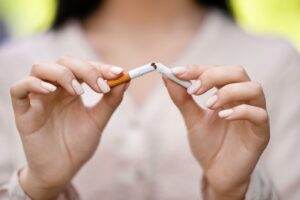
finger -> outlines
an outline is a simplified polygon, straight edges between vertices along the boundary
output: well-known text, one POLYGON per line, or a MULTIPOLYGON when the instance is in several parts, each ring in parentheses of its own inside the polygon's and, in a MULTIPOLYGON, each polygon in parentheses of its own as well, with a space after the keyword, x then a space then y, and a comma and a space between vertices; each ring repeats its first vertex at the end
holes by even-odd
POLYGON ((113 66, 97 62, 93 61, 88 61, 89 63, 97 68, 103 76, 104 79, 107 80, 112 80, 117 78, 121 75, 123 74, 124 70, 123 68, 117 66, 113 66))
POLYGON ((247 73, 243 67, 239 66, 230 66, 226 67, 219 67, 211 68, 205 71, 199 78, 200 82, 201 82, 201 86, 198 90, 190 91, 190 93, 194 93, 195 95, 199 95, 204 93, 214 87, 221 87, 227 84, 234 83, 250 81, 250 79, 247 73))
POLYGON ((122 100, 124 93, 128 87, 130 83, 125 83, 127 84, 122 84, 117 86, 113 88, 111 92, 104 95, 100 101, 93 107, 89 110, 89 112, 91 116, 94 120, 99 128, 103 128, 105 124, 106 124, 117 107, 118 107, 122 100))
POLYGON ((79 78, 86 83, 94 90, 97 92, 109 93, 110 89, 110 88, 104 79, 108 77, 113 77, 117 77, 122 74, 120 72, 117 76, 117 74, 114 74, 114 76, 112 76, 112 72, 108 66, 101 67, 97 67, 89 62, 82 60, 74 58, 68 57, 62 57, 56 62, 58 63, 65 66, 71 70, 75 75, 75 76, 79 78), (106 77, 104 76, 104 75, 108 76, 106 77), (100 68, 101 70, 98 69, 100 68))
POLYGON ((198 95, 202 94, 214 87, 219 87, 223 86, 227 84, 241 82, 249 81, 250 80, 245 70, 242 66, 214 67, 210 66, 210 67, 206 66, 208 67, 199 66, 198 72, 197 70, 197 66, 194 66, 192 72, 188 73, 183 73, 183 74, 179 76, 179 78, 184 79, 189 78, 198 79, 200 83, 201 84, 192 84, 187 90, 189 94, 193 94, 198 95), (193 73, 194 73, 194 77, 193 77, 189 74, 193 73), (190 75, 188 76, 184 74, 188 74, 190 75), (195 76, 198 75, 198 77, 195 76))
POLYGON ((105 92, 100 89, 100 85, 107 93, 110 90, 108 86, 106 87, 105 83, 100 73, 97 69, 97 68, 92 66, 92 65, 85 61, 69 57, 64 56, 60 58, 59 58, 57 62, 59 64, 69 69, 77 78, 86 83, 95 91, 100 93, 101 92, 105 92))
POLYGON ((266 124, 268 121, 268 114, 266 110, 262 108, 250 105, 244 104, 233 107, 234 108, 223 110, 218 113, 220 118, 223 118, 229 120, 246 120, 258 126, 264 124, 266 124))
POLYGON ((206 105, 208 108, 215 109, 219 109, 225 106, 226 105, 231 104, 231 105, 237 102, 246 102, 251 105, 265 108, 265 99, 262 87, 259 83, 255 82, 243 82, 241 83, 235 83, 226 85, 218 90, 216 94, 211 97, 207 100, 206 105))
POLYGON ((210 68, 216 67, 216 65, 190 65, 186 66, 180 67, 175 67, 171 69, 172 73, 177 77, 183 80, 193 80, 198 79, 201 74, 205 71, 210 68))
POLYGON ((203 116, 203 112, 202 108, 200 108, 190 95, 187 94, 185 89, 180 86, 167 78, 168 77, 163 77, 164 82, 170 96, 174 103, 178 108, 182 114, 187 124, 192 123, 193 119, 195 119, 195 116, 203 116))
POLYGON ((56 64, 48 64, 44 63, 46 64, 34 64, 32 67, 31 71, 31 75, 43 80, 50 82, 58 83, 59 85, 60 86, 64 88, 69 94, 74 95, 79 95, 83 94, 84 91, 80 84, 75 77, 75 75, 67 68, 63 66, 56 64))
POLYGON ((20 114, 21 114, 27 111, 30 107, 30 102, 29 95, 30 93, 41 94, 47 94, 55 91, 57 87, 49 83, 43 81, 37 78, 30 76, 16 83, 12 86, 10 91, 12 100, 12 102, 15 113, 20 114))

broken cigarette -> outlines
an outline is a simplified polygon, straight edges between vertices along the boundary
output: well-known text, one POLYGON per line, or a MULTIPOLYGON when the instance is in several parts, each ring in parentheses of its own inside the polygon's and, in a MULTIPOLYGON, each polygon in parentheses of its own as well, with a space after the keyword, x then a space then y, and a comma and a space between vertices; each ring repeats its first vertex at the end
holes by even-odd
POLYGON ((117 79, 113 80, 108 80, 107 83, 111 88, 121 84, 124 83, 128 82, 132 79, 139 77, 143 75, 151 72, 155 70, 156 68, 156 67, 155 63, 150 63, 146 65, 141 66, 128 72, 125 72, 122 76, 117 79))
POLYGON ((186 88, 189 88, 191 85, 192 84, 191 81, 183 80, 179 79, 172 73, 171 69, 167 67, 160 63, 155 63, 156 67, 156 70, 163 75, 164 75, 169 78, 169 79, 186 88))

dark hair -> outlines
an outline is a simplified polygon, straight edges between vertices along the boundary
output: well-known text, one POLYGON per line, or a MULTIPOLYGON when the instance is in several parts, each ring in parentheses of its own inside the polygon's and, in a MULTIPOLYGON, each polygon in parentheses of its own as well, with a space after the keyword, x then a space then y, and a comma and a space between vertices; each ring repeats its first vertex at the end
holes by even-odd
MULTIPOLYGON (((60 27, 67 21, 72 18, 78 19, 81 20, 85 19, 87 17, 100 6, 103 1, 104 0, 57 0, 57 9, 56 16, 54 22, 52 26, 55 29, 60 27)), ((197 2, 198 3, 204 6, 209 7, 214 7, 219 9, 223 11, 228 14, 230 14, 230 12, 228 0, 196 0, 197 2)))

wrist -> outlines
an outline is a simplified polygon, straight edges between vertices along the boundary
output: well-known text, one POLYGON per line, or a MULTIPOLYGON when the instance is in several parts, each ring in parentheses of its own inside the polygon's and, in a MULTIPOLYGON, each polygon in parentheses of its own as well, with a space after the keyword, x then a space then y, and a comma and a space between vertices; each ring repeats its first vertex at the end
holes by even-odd
POLYGON ((217 192, 210 188, 209 188, 205 191, 206 195, 206 198, 204 199, 211 200, 244 200, 245 198, 246 192, 240 191, 239 190, 226 193, 221 193, 217 192))
POLYGON ((248 182, 241 184, 236 187, 229 190, 223 191, 218 191, 216 190, 207 183, 205 185, 202 189, 205 199, 206 200, 244 200, 245 198, 249 183, 249 180, 248 182))
POLYGON ((26 194, 27 195, 32 199, 39 200, 50 200, 55 199, 64 188, 65 188, 66 184, 50 185, 41 181, 36 175, 34 175, 29 168, 25 168, 19 171, 19 181, 22 188, 26 194))

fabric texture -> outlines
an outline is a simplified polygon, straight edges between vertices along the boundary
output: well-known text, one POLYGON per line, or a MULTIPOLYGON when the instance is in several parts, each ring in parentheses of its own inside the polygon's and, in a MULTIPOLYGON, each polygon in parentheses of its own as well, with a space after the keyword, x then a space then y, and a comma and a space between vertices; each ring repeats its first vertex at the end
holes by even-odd
MULTIPOLYGON (((202 170, 191 154, 186 135, 186 130, 181 115, 170 99, 162 82, 158 82, 145 102, 140 107, 135 103, 130 94, 126 93, 121 104, 112 117, 105 130, 100 145, 91 159, 79 172, 74 179, 73 183, 82 199, 137 200, 147 199, 156 200, 166 200, 199 199, 201 195, 200 182, 202 175, 202 170)), ((246 33, 231 21, 218 11, 210 11, 188 47, 171 67, 195 63, 228 65, 239 64, 244 66, 252 80, 260 82, 263 86, 267 101, 268 110, 270 114, 271 134, 270 143, 259 162, 259 168, 252 176, 247 198, 252 200, 269 199, 275 200, 278 193, 278 199, 295 200, 300 199, 300 161, 298 157, 300 138, 299 132, 300 128, 300 95, 298 95, 300 86, 300 56, 288 42, 274 38, 260 37, 246 33)), ((50 32, 46 34, 24 42, 4 46, 0 51, 0 184, 8 183, 13 172, 26 165, 21 143, 14 122, 9 93, 11 84, 27 76, 33 63, 40 62, 55 62, 62 54, 90 60, 101 61, 101 56, 97 55, 86 39, 83 31, 78 22, 71 22, 62 29, 56 32, 50 32)), ((100 99, 101 95, 95 93, 85 85, 85 92, 82 99, 86 105, 92 105, 100 99)), ((17 188, 18 181, 14 178, 8 189, 0 188, 0 199, 9 199, 9 192, 17 188)), ((212 90, 194 99, 201 105, 211 96, 212 90)), ((23 196, 18 199, 27 199, 23 196)))

